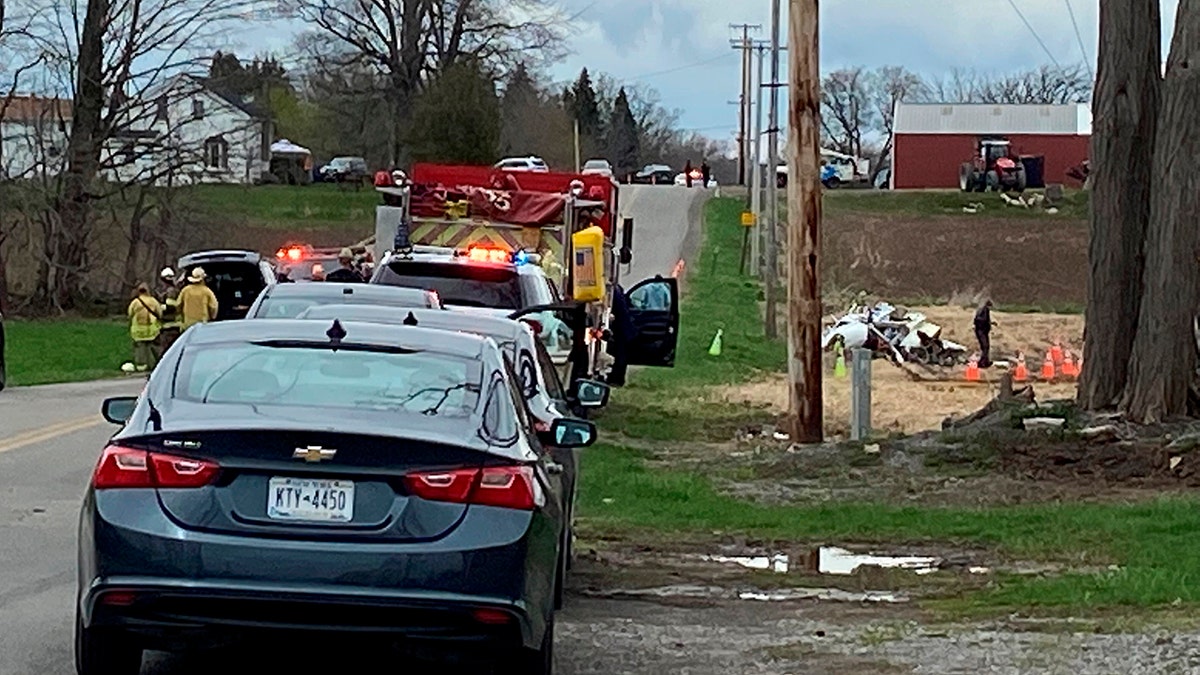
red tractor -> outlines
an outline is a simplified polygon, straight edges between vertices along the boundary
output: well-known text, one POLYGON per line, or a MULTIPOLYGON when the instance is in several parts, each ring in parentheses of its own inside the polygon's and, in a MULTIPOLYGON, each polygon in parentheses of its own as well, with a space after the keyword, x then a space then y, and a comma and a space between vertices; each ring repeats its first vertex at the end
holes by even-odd
POLYGON ((971 161, 965 162, 960 166, 960 189, 965 192, 1004 191, 1022 192, 1027 186, 1026 169, 1020 157, 1013 152, 1010 142, 1006 139, 985 139, 980 141, 977 154, 971 161))

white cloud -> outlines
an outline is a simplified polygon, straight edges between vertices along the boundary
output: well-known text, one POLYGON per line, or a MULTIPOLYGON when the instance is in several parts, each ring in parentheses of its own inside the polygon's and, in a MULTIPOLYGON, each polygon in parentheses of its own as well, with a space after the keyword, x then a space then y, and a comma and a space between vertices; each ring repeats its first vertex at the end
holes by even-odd
MULTIPOLYGON (((750 34, 753 39, 769 38, 770 0, 562 0, 563 9, 576 16, 571 55, 551 70, 556 80, 571 80, 583 66, 622 79, 637 80, 658 89, 668 107, 682 109, 682 124, 723 138, 736 127, 737 108, 726 103, 739 95, 740 63, 729 42, 734 36, 730 23, 760 24, 763 30, 750 34)), ((944 74, 956 67, 995 72, 1034 67, 1055 60, 1065 65, 1084 61, 1064 0, 1012 0, 1047 47, 1043 49, 1007 0, 827 0, 821 4, 821 56, 823 70, 850 65, 900 65, 929 76, 944 74)), ((1098 0, 1071 0, 1089 62, 1095 60, 1098 29, 1098 0)), ((260 26, 243 36, 252 51, 260 43, 288 53, 291 29, 263 30, 260 26)), ((1179 0, 1160 0, 1163 8, 1164 48, 1168 45, 1179 0)), ((786 41, 787 0, 781 0, 783 37, 786 41)))

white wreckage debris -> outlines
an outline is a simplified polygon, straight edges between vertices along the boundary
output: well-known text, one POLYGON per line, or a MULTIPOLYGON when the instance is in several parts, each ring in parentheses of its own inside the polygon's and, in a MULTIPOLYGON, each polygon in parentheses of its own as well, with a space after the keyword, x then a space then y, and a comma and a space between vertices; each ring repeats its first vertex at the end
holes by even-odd
POLYGON ((840 343, 846 349, 867 348, 897 363, 916 363, 925 365, 950 367, 966 362, 967 346, 941 338, 941 327, 929 321, 924 314, 896 307, 885 301, 872 306, 856 306, 825 328, 822 340, 822 350, 829 351, 840 343))

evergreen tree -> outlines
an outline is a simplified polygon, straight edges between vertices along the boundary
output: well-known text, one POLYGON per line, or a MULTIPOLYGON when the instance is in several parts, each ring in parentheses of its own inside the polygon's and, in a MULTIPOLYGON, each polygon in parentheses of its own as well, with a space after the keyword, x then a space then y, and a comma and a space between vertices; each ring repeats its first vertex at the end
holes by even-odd
POLYGON ((638 126, 632 113, 625 89, 621 87, 613 104, 612 111, 607 130, 607 155, 613 165, 615 175, 624 176, 637 170, 639 166, 640 143, 638 126))
POLYGON ((408 141, 413 159, 417 161, 430 161, 488 165, 496 161, 499 149, 501 128, 500 103, 492 78, 478 63, 466 60, 448 66, 415 101, 408 141))

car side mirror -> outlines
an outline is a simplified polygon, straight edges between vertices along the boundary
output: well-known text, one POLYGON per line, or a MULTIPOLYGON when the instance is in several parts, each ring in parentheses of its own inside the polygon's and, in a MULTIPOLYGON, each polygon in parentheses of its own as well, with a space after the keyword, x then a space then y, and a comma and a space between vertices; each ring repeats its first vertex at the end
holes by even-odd
POLYGON ((122 425, 126 424, 136 408, 138 399, 135 397, 113 397, 105 400, 102 405, 101 412, 105 420, 113 424, 122 425))
POLYGON ((554 421, 549 430, 542 435, 543 442, 549 445, 560 448, 582 448, 590 446, 595 442, 597 434, 596 426, 592 422, 574 418, 559 418, 554 421))
POLYGON ((629 264, 632 259, 633 227, 634 222, 632 218, 624 218, 622 226, 622 242, 620 250, 620 260, 621 264, 629 264))
POLYGON ((611 390, 607 384, 592 380, 579 380, 574 384, 572 398, 582 408, 601 408, 607 405, 611 390))

